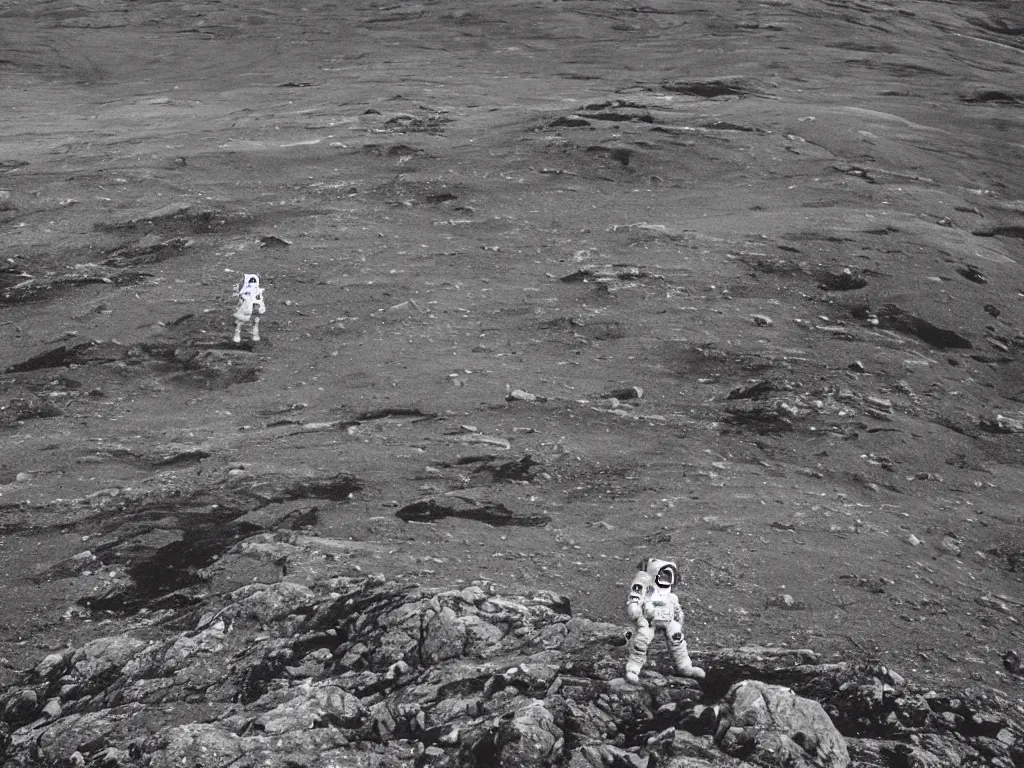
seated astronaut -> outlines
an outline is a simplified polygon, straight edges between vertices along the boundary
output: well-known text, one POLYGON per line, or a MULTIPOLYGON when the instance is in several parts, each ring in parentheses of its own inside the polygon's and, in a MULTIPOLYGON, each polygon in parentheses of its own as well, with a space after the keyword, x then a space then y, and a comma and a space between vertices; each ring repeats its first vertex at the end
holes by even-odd
POLYGON ((632 582, 626 605, 627 614, 636 627, 627 634, 629 640, 625 679, 634 683, 638 681, 640 672, 647 659, 648 647, 657 630, 665 634, 678 675, 700 679, 705 677, 704 670, 692 664, 683 632, 683 614, 677 597, 672 591, 678 575, 678 568, 674 562, 650 558, 640 562, 638 572, 632 582))
POLYGON ((259 275, 246 273, 236 287, 237 306, 233 316, 235 320, 235 328, 233 339, 235 343, 241 343, 241 333, 243 326, 251 320, 252 324, 252 341, 260 341, 259 326, 259 315, 265 314, 264 291, 260 286, 259 275))

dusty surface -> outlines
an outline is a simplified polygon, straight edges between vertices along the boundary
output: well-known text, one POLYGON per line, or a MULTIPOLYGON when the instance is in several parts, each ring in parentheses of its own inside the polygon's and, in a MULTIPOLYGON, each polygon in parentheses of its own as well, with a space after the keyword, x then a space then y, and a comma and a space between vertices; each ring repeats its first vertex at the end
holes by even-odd
POLYGON ((343 555, 324 556, 325 574, 390 573, 435 586, 476 580, 565 593, 578 616, 621 622, 624 589, 642 555, 679 561, 692 648, 759 642, 889 663, 914 680, 982 684, 1020 697, 1024 682, 1001 657, 1024 646, 1024 538, 1019 515, 1024 464, 1024 245, 1024 19, 1018 2, 547 2, 366 4, 257 2, 15 2, 0 0, 0 427, 0 561, 5 591, 0 651, 7 677, 51 650, 105 633, 207 577, 211 592, 286 576, 287 561, 220 572, 201 571, 246 532, 281 529, 345 541, 343 555), (260 272, 269 303, 261 342, 231 345, 232 286, 242 272, 260 272))

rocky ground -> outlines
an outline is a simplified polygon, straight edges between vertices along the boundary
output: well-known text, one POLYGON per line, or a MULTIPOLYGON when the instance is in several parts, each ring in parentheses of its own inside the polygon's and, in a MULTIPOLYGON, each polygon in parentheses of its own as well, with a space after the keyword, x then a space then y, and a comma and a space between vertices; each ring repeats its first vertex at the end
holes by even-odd
MULTIPOLYGON (((637 685, 621 678, 623 635, 618 625, 570 616, 566 599, 548 591, 505 595, 485 581, 455 591, 404 587, 382 577, 337 577, 312 588, 297 581, 251 584, 184 610, 168 610, 137 623, 135 633, 103 638, 45 657, 5 699, 4 718, 15 731, 4 736, 9 766, 39 766, 382 766, 630 768, 739 768, 745 765, 790 767, 1020 765, 1024 755, 1024 729, 1017 704, 993 693, 924 691, 883 665, 855 662, 823 663, 811 649, 749 647, 712 650, 698 657, 709 673, 702 683, 649 670, 637 685)), ((242 547, 242 551, 277 552, 272 537, 242 547)), ((291 556, 304 561, 310 552, 299 542, 287 544, 291 556)))
POLYGON ((603 0, 322 4, 99 0, 0 0, 0 540, 5 619, 0 628, 0 681, 9 757, 24 764, 178 764, 206 746, 236 766, 304 754, 355 764, 711 765, 788 759, 872 765, 1021 764, 1024 536, 1019 509, 1024 472, 1024 85, 1024 18, 1017 2, 778 0, 617 4, 603 0), (654 670, 635 690, 621 684, 624 592, 642 556, 676 559, 691 648, 711 672, 703 690, 654 670), (730 731, 749 701, 810 716, 823 743, 730 731), (260 342, 231 343, 232 287, 244 271, 260 273, 268 302, 260 342), (435 613, 460 649, 433 657, 389 635, 412 616, 423 633, 435 613), (280 606, 242 619, 248 600, 280 606))

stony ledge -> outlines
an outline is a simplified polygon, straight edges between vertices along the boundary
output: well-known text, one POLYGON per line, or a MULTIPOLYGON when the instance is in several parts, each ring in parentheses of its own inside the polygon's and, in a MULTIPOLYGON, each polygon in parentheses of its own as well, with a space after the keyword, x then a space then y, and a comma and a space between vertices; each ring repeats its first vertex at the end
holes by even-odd
POLYGON ((446 768, 560 766, 567 768, 864 767, 1024 766, 1024 706, 987 690, 922 691, 892 670, 867 662, 822 663, 812 650, 780 648, 695 649, 694 660, 708 670, 703 684, 662 673, 672 668, 663 644, 657 644, 638 686, 622 679, 625 650, 623 627, 572 616, 567 599, 549 591, 503 594, 487 581, 456 590, 437 590, 369 576, 308 582, 254 583, 221 595, 207 595, 184 606, 134 616, 130 630, 48 655, 0 696, 0 759, 10 768, 51 767, 330 768, 405 766, 446 768))

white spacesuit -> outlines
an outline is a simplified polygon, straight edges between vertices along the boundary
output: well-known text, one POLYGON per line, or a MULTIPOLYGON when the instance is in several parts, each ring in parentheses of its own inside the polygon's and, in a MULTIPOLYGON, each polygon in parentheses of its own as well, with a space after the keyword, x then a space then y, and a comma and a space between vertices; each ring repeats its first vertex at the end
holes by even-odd
POLYGON ((677 596, 671 591, 677 579, 678 569, 674 562, 655 559, 644 559, 638 566, 639 570, 632 582, 626 605, 627 615, 637 628, 628 632, 629 648, 625 677, 629 681, 635 683, 646 660, 649 645, 657 629, 665 633, 676 669, 680 675, 700 679, 705 677, 704 670, 692 664, 683 632, 683 614, 677 596))
POLYGON ((264 291, 260 286, 259 275, 246 273, 236 287, 237 306, 233 316, 235 320, 235 330, 233 338, 234 343, 241 343, 241 328, 251 320, 252 324, 252 341, 260 341, 259 326, 259 315, 265 314, 264 291))

